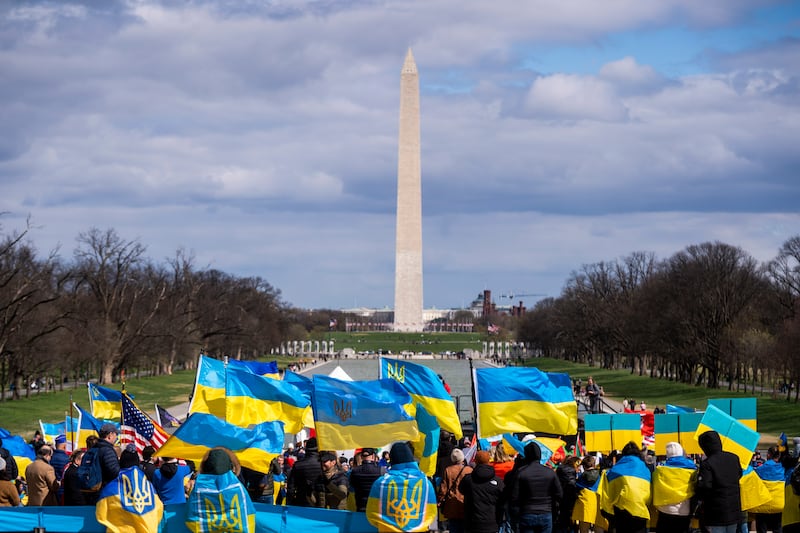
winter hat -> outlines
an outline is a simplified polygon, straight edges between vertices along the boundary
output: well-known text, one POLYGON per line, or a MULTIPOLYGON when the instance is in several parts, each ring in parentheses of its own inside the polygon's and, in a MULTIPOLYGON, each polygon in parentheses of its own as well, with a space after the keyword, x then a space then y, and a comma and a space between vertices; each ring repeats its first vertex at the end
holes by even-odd
POLYGON ((134 445, 129 443, 122 452, 119 459, 120 469, 128 468, 129 467, 138 465, 140 461, 139 456, 134 445))
POLYGON ((390 460, 391 464, 398 464, 414 462, 415 460, 412 452, 408 445, 404 442, 397 442, 392 447, 390 451, 390 460))
POLYGON ((233 469, 233 465, 229 456, 223 449, 215 448, 210 451, 201 469, 201 472, 218 475, 224 474, 233 469))
POLYGON ((316 437, 311 437, 307 442, 305 448, 306 452, 318 452, 318 446, 316 437))
POLYGON ((57 445, 66 443, 66 436, 62 434, 59 434, 55 439, 55 444, 57 445))
POLYGON ((524 457, 528 463, 533 463, 541 461, 541 449, 537 443, 532 441, 527 444, 524 449, 524 457))
POLYGON ((675 442, 670 442, 666 444, 666 458, 676 457, 680 457, 684 456, 684 452, 682 447, 679 443, 675 442))
POLYGON ((483 450, 476 452, 475 461, 476 464, 489 464, 491 461, 491 457, 490 452, 483 450))
POLYGON ((458 448, 454 448, 450 454, 450 458, 453 464, 462 464, 465 458, 464 454, 462 450, 458 448))
POLYGON ((334 453, 327 451, 320 453, 319 460, 321 462, 332 461, 336 461, 337 459, 336 455, 334 453))

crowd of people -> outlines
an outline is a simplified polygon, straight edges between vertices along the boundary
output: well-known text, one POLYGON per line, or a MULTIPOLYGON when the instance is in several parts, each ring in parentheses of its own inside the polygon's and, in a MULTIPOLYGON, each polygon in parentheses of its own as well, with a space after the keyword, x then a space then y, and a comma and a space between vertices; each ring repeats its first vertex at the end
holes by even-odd
MULTIPOLYGON (((415 462, 411 443, 397 443, 382 453, 372 448, 357 449, 351 458, 318 448, 316 438, 287 446, 283 453, 258 469, 241 466, 235 454, 221 447, 210 450, 199 464, 168 457, 154 458, 155 449, 146 446, 140 455, 132 444, 123 449, 118 446, 118 429, 112 424, 105 424, 84 450, 66 453, 66 439, 59 436, 53 445, 44 442, 36 446, 36 459, 21 473, 0 440, 0 506, 18 506, 26 499, 28 506, 95 505, 101 524, 115 519, 114 496, 121 496, 125 487, 137 486, 142 494, 154 493, 153 506, 141 514, 138 531, 152 531, 165 505, 198 501, 212 493, 242 507, 230 515, 246 520, 246 530, 254 531, 254 503, 347 510, 366 513, 367 519, 380 531, 448 531, 452 533, 544 532, 567 533, 603 532, 632 533, 652 531, 675 533, 698 531, 737 533, 749 531, 800 532, 800 484, 785 496, 783 486, 793 486, 797 472, 797 452, 771 446, 764 460, 753 455, 754 474, 777 488, 756 507, 742 512, 741 478, 751 470, 743 471, 738 456, 723 450, 720 435, 711 430, 698 437, 704 455, 688 457, 678 442, 667 443, 665 456, 657 457, 634 442, 608 455, 555 455, 543 464, 541 444, 530 435, 522 453, 510 454, 503 442, 492 443, 491 450, 476 450, 467 439, 458 442, 445 431, 441 435, 435 476, 426 477, 415 462), (79 477, 83 461, 96 461, 102 476, 96 487, 87 488, 79 477), (418 509, 413 516, 396 509, 418 509), (398 486, 417 488, 398 493, 398 486)), ((210 518, 190 504, 187 508, 187 524, 210 518)))

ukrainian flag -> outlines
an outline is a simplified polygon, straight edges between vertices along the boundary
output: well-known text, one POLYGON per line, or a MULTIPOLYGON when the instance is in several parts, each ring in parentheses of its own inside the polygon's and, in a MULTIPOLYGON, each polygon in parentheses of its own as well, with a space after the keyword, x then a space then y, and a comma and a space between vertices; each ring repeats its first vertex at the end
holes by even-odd
POLYGON ((279 380, 280 376, 277 361, 266 362, 252 361, 245 361, 234 359, 228 359, 228 367, 238 368, 260 376, 279 380))
POLYGON ((406 407, 411 401, 411 397, 401 385, 392 379, 385 379, 366 381, 345 381, 321 375, 314 375, 313 407, 316 433, 320 449, 337 450, 346 450, 364 447, 381 447, 390 442, 399 441, 417 441, 419 434, 417 423, 407 412, 406 407))
POLYGON ((87 411, 80 407, 77 403, 72 403, 78 413, 78 423, 75 438, 75 444, 77 448, 85 448, 86 438, 92 435, 97 436, 99 431, 103 424, 103 422, 94 417, 87 411))
POLYGON ((290 383, 260 376, 229 364, 226 379, 226 421, 237 426, 244 427, 266 421, 278 420, 284 422, 284 432, 296 433, 303 429, 305 415, 311 412, 310 401, 303 396, 299 389, 290 383))
POLYGON ((66 421, 59 423, 46 423, 40 420, 39 420, 42 437, 45 442, 54 443, 57 436, 63 434, 66 438, 67 432, 66 425, 66 421))
POLYGON ((767 460, 764 464, 755 469, 755 472, 762 481, 770 496, 769 501, 748 510, 753 513, 765 513, 769 514, 783 512, 785 505, 785 499, 784 488, 786 484, 786 469, 779 463, 772 460, 767 460))
POLYGON ((624 456, 602 477, 598 490, 601 509, 606 512, 612 514, 615 506, 628 512, 637 517, 649 519, 650 515, 648 507, 651 500, 651 475, 650 471, 642 460, 633 456, 624 456))
POLYGON ((439 447, 440 427, 436 417, 430 415, 422 404, 416 404, 416 419, 419 431, 419 437, 413 444, 415 457, 418 461, 420 470, 427 476, 432 477, 436 471, 437 455, 439 447))
POLYGON ((695 433, 695 441, 706 431, 713 430, 719 433, 724 450, 733 453, 739 457, 742 468, 745 469, 749 464, 760 437, 759 434, 713 405, 709 404, 706 411, 701 420, 695 433))
POLYGON ((652 476, 653 506, 674 505, 689 499, 693 496, 697 475, 697 467, 694 462, 685 457, 672 457, 667 459, 666 463, 655 468, 652 476))
POLYGON ((33 448, 20 436, 11 436, 9 432, 8 436, 2 436, 3 446, 15 460, 17 464, 19 475, 24 477, 25 470, 30 463, 34 461, 36 456, 33 448))
POLYGON ((621 450, 627 443, 632 441, 641 446, 642 441, 641 426, 641 416, 637 414, 591 414, 584 417, 584 425, 587 450, 607 453, 613 450, 621 450))
POLYGON ((795 494, 793 487, 787 480, 784 488, 785 504, 782 516, 782 525, 785 531, 786 530, 786 526, 800 523, 800 495, 795 494))
POLYGON ((381 532, 399 533, 404 532, 427 532, 437 516, 438 509, 435 490, 431 482, 417 467, 416 463, 403 463, 393 466, 386 474, 376 480, 371 487, 366 510, 367 520, 381 532))
POLYGON ((119 476, 101 489, 95 511, 97 521, 106 526, 109 533, 120 533, 153 532, 157 531, 163 515, 163 505, 154 488, 141 469, 137 465, 120 471, 119 476))
POLYGON ((703 453, 695 437, 695 433, 702 418, 703 413, 681 413, 677 414, 663 414, 654 416, 655 442, 655 451, 656 455, 666 455, 665 447, 668 442, 676 442, 680 443, 686 454, 701 454, 703 453))
POLYGON ((212 414, 224 419, 226 415, 225 399, 226 387, 226 368, 224 362, 201 354, 199 361, 194 390, 188 412, 212 414))
POLYGON ((708 399, 708 405, 714 406, 754 431, 757 431, 757 398, 723 398, 721 399, 708 399))
POLYGON ((743 511, 752 511, 755 509, 769 504, 772 498, 771 492, 750 464, 742 471, 742 476, 739 481, 740 489, 740 506, 743 511))
POLYGON ((436 417, 441 428, 453 434, 458 440, 463 436, 462 428, 454 402, 435 372, 425 366, 405 361, 380 358, 380 377, 386 379, 393 379, 400 383, 410 394, 414 403, 423 405, 428 413, 436 417))
POLYGON ((486 437, 511 432, 545 432, 560 435, 571 435, 577 433, 577 405, 574 399, 572 386, 568 374, 546 373, 535 368, 515 367, 505 368, 482 368, 473 370, 473 378, 477 411, 477 425, 479 437, 486 437))
POLYGON ((199 462, 210 449, 220 446, 228 448, 235 453, 243 466, 260 471, 276 456, 281 453, 284 441, 283 422, 264 422, 247 429, 232 425, 212 415, 203 413, 194 413, 182 424, 155 454, 161 457, 176 457, 199 462))
POLYGON ((300 390, 304 397, 306 397, 310 402, 312 399, 313 387, 312 380, 302 375, 287 370, 284 374, 284 381, 292 384, 300 390))
POLYGON ((85 447, 78 443, 78 435, 79 421, 77 417, 66 416, 65 424, 67 441, 69 450, 75 450, 85 447))
POLYGON ((93 416, 99 419, 112 419, 119 420, 121 417, 121 392, 94 384, 90 382, 88 386, 90 409, 93 416))

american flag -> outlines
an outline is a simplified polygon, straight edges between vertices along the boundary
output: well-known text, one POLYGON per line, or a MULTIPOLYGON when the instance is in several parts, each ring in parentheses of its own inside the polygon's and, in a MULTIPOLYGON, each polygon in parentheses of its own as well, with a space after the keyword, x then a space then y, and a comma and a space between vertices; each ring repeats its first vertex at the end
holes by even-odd
POLYGON ((152 446, 157 450, 166 442, 169 436, 161 427, 146 414, 138 408, 132 400, 124 392, 122 395, 122 416, 120 442, 123 447, 128 443, 132 443, 135 445, 137 452, 141 453, 144 447, 149 445, 152 446))

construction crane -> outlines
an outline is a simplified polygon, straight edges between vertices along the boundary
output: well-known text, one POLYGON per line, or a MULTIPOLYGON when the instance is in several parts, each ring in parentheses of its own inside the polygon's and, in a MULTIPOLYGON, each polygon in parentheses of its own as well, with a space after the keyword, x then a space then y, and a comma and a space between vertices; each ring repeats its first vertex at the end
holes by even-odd
POLYGON ((540 293, 530 293, 518 294, 512 292, 512 293, 500 295, 500 298, 505 298, 512 299, 524 297, 543 297, 548 295, 540 293))

